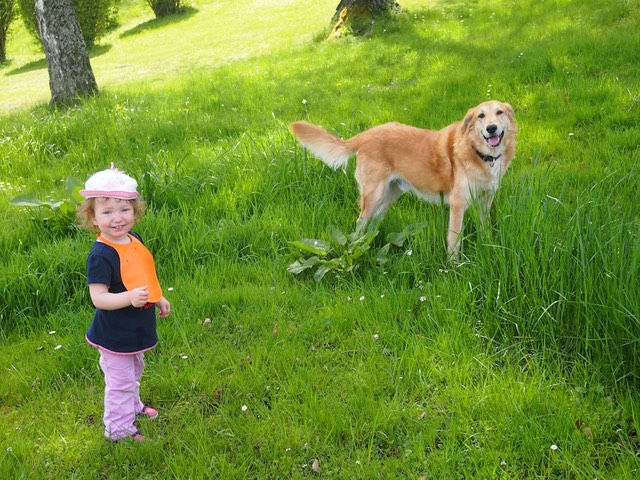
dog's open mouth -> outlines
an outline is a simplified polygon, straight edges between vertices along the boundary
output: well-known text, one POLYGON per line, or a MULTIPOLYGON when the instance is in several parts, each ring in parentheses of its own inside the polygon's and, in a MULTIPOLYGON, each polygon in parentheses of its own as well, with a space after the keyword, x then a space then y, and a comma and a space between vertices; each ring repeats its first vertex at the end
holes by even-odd
POLYGON ((489 146, 494 147, 495 147, 499 146, 502 140, 504 135, 504 131, 499 135, 493 135, 489 137, 484 137, 489 146))

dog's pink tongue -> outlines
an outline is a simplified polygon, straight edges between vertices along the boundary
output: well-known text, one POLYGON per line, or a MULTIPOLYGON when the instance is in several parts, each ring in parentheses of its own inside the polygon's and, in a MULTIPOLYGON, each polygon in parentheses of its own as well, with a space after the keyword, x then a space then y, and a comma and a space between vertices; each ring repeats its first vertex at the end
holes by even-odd
POLYGON ((489 145, 493 147, 496 147, 500 142, 500 137, 498 136, 491 136, 488 140, 489 145))

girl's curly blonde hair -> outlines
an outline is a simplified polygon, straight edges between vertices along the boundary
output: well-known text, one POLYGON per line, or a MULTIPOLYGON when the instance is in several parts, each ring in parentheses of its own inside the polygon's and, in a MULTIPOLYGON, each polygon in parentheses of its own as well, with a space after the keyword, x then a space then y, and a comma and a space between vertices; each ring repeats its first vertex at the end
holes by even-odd
MULTIPOLYGON (((80 228, 92 232, 98 232, 99 230, 95 224, 94 226, 95 212, 95 207, 96 203, 104 200, 109 197, 97 197, 86 199, 79 204, 76 211, 76 217, 80 228)), ((120 200, 128 203, 133 207, 135 219, 138 220, 142 217, 146 206, 145 202, 139 197, 135 199, 129 200, 120 200)))

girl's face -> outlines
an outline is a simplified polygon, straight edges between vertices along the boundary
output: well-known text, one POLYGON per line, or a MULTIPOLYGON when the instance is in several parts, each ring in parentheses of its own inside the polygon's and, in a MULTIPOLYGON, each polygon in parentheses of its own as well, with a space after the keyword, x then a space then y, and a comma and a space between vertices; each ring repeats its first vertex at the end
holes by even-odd
POLYGON ((128 232, 132 229, 135 219, 135 214, 133 206, 126 200, 111 198, 96 198, 94 209, 93 223, 100 231, 103 237, 112 242, 117 243, 124 243, 128 242, 128 232))

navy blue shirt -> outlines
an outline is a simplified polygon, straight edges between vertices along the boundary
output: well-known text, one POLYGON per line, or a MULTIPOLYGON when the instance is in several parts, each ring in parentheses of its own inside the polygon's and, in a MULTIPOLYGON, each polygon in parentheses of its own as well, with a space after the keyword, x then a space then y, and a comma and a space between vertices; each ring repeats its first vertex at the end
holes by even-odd
MULTIPOLYGON (((129 354, 141 352, 151 349, 157 344, 156 319, 155 304, 148 304, 141 308, 130 306, 116 310, 108 310, 96 309, 94 317, 86 336, 89 343, 97 347, 116 353, 129 354)), ((107 284, 109 293, 119 293, 127 291, 122 280, 120 270, 120 257, 114 248, 100 241, 95 241, 86 263, 87 279, 87 284, 107 284)), ((139 235, 129 232, 139 239, 139 235)))

